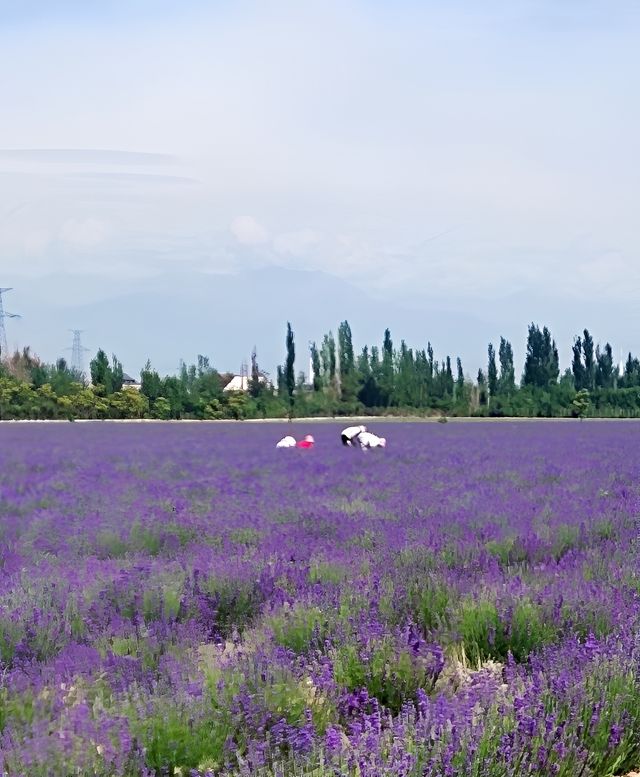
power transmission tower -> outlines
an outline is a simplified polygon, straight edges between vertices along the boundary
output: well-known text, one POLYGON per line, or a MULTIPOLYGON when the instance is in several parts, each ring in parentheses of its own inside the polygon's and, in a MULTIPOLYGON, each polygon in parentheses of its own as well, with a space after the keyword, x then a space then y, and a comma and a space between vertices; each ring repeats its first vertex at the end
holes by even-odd
POLYGON ((5 318, 20 318, 20 315, 8 312, 4 310, 2 295, 11 290, 11 287, 7 287, 3 288, 0 288, 0 360, 8 358, 8 352, 5 322, 5 318))
POLYGON ((84 374, 84 353, 90 349, 82 347, 81 340, 81 332, 84 330, 72 329, 73 337, 71 364, 71 369, 80 374, 84 374))
POLYGON ((241 364, 240 373, 240 389, 244 391, 248 388, 249 384, 249 375, 248 364, 244 360, 241 364))

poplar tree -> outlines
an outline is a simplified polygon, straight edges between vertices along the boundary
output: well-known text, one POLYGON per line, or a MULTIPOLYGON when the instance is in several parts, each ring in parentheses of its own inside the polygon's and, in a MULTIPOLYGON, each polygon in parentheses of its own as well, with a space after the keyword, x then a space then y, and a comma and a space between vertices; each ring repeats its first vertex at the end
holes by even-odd
POLYGON ((312 369, 313 371, 313 387, 314 391, 319 392, 322 390, 323 384, 323 379, 320 355, 315 342, 312 342, 310 348, 312 369))
POLYGON ((582 348, 584 359, 584 387, 591 391, 595 390, 595 384, 596 366, 594 350, 594 339, 586 328, 583 332, 582 348))
POLYGON ((579 391, 586 387, 586 373, 582 358, 582 340, 580 336, 577 336, 574 340, 572 347, 572 372, 576 391, 579 391))
POLYGON ((480 406, 486 406, 488 398, 487 395, 487 389, 486 380, 483 370, 479 369, 477 377, 478 391, 478 400, 480 406))
POLYGON ((488 348, 488 367, 487 371, 489 396, 494 397, 498 392, 498 374, 496 362, 496 356, 494 347, 492 343, 489 343, 488 348))
POLYGON ((536 325, 532 323, 528 328, 527 353, 523 377, 523 384, 542 388, 558 382, 559 373, 559 363, 557 347, 546 325, 542 330, 536 325))
POLYGON ((456 366, 457 372, 454 393, 457 403, 464 399, 465 393, 465 388, 464 373, 462 363, 460 357, 457 357, 456 362, 456 366))
POLYGON ((498 355, 500 364, 499 389, 501 393, 508 394, 512 393, 515 389, 515 372, 513 356, 513 350, 510 342, 501 336, 498 355))
POLYGON ((333 390, 337 389, 336 382, 336 346, 334 337, 331 331, 324 335, 321 352, 323 376, 325 385, 329 387, 333 390))
POLYGON ((617 370, 614 366, 612 348, 610 344, 606 343, 602 352, 598 345, 596 349, 596 385, 601 388, 609 389, 614 388, 617 376, 617 370))
POLYGON ((380 382, 381 398, 384 405, 388 406, 394 391, 394 381, 395 377, 394 372, 393 347, 390 330, 387 328, 384 334, 382 353, 381 376, 380 382))
POLYGON ((294 334, 290 323, 287 321, 286 348, 286 358, 284 374, 284 379, 290 407, 293 407, 293 402, 295 387, 295 372, 294 368, 295 360, 295 351, 294 334))
POLYGON ((339 325, 338 332, 338 357, 339 365, 341 397, 342 401, 349 402, 354 401, 357 391, 357 381, 355 371, 355 362, 351 329, 346 319, 339 325))

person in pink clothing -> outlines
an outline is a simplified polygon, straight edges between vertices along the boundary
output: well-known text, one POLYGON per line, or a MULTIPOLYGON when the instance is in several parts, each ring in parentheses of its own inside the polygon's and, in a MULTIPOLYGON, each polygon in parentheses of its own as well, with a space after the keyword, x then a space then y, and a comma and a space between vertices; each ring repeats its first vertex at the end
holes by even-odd
POLYGON ((309 449, 314 447, 315 440, 312 435, 308 434, 302 440, 297 443, 297 447, 305 449, 309 449))

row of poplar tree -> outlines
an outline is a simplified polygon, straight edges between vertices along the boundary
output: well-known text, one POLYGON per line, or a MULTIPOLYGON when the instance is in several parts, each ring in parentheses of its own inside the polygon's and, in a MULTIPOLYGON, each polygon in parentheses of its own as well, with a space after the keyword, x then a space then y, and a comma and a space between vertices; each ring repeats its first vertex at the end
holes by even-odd
POLYGON ((573 416, 640 417, 640 362, 630 354, 622 370, 614 362, 611 344, 597 345, 587 329, 574 339, 571 367, 561 373, 556 343, 547 327, 529 325, 525 361, 521 374, 517 376, 511 342, 502 337, 496 347, 489 343, 486 364, 473 378, 465 374, 460 358, 436 358, 431 343, 414 350, 403 340, 395 346, 388 328, 380 345, 365 346, 356 354, 349 322, 343 321, 338 328, 336 338, 331 332, 310 346, 312 374, 296 373, 296 346, 293 328, 287 323, 284 364, 277 369, 274 385, 260 369, 254 348, 247 391, 229 392, 223 390, 232 375, 218 372, 203 355, 193 364, 182 364, 176 375, 161 376, 148 362, 141 373, 140 390, 124 387, 122 363, 100 350, 90 364, 90 379, 74 371, 61 359, 53 365, 44 364, 27 348, 0 362, 0 418, 106 418, 205 419, 370 414, 386 415, 573 416))
MULTIPOLYGON (((436 359, 430 341, 424 349, 409 348, 404 340, 395 348, 389 328, 385 331, 382 346, 364 346, 356 356, 350 325, 345 321, 339 325, 336 339, 330 331, 321 342, 311 343, 312 376, 304 404, 314 413, 333 409, 340 413, 353 413, 364 408, 368 412, 404 413, 412 410, 463 415, 526 416, 582 416, 590 413, 602 416, 640 416, 640 362, 630 354, 622 371, 614 362, 611 344, 597 345, 587 329, 574 338, 572 365, 561 374, 557 345, 549 329, 532 323, 528 328, 525 363, 521 376, 517 381, 512 344, 502 336, 497 348, 491 342, 488 347, 486 368, 479 370, 474 380, 466 377, 460 357, 436 359)), ((286 396, 294 410, 303 386, 301 377, 296 383, 294 376, 295 347, 293 332, 288 323, 286 339, 287 360, 277 373, 278 396, 286 396)))

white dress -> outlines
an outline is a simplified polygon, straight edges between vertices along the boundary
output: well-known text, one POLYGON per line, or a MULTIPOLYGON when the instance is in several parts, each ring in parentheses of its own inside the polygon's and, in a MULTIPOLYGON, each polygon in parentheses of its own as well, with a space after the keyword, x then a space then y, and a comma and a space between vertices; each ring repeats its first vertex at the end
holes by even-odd
POLYGON ((366 426, 360 425, 362 426, 353 426, 345 428, 341 433, 341 438, 347 438, 347 444, 352 444, 359 435, 366 432, 366 426))
POLYGON ((386 445, 386 438, 380 437, 370 432, 363 432, 358 437, 358 441, 360 444, 361 448, 376 448, 380 447, 384 448, 386 445))
POLYGON ((294 437, 288 435, 283 438, 276 444, 276 448, 289 448, 296 447, 296 441, 294 437))

